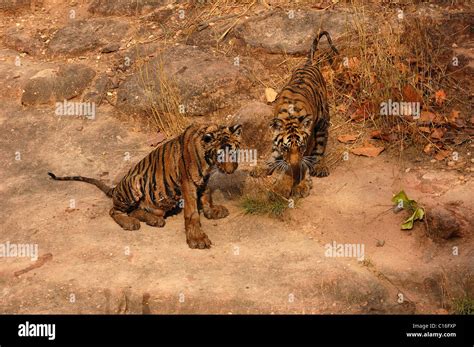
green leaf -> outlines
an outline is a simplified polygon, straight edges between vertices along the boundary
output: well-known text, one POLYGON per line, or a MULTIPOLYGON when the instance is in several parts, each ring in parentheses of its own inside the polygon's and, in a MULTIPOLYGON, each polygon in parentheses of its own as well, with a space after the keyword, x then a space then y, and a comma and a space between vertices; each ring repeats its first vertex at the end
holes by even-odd
POLYGON ((403 223, 401 227, 404 230, 410 230, 414 227, 413 226, 414 221, 423 219, 425 214, 424 209, 420 207, 417 207, 411 217, 409 218, 404 222, 403 223))
POLYGON ((409 199, 405 192, 402 190, 397 194, 392 197, 392 202, 398 205, 402 202, 401 207, 406 210, 413 210, 417 208, 417 202, 414 200, 409 199))

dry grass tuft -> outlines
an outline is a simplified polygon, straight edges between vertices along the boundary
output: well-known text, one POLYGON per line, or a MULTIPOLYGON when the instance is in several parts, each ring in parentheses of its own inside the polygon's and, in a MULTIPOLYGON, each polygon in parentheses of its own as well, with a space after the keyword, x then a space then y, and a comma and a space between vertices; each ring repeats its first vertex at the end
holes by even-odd
MULTIPOLYGON (((343 133, 363 135, 350 147, 359 145, 370 137, 369 131, 377 130, 389 138, 384 140, 388 146, 399 150, 400 154, 409 146, 413 145, 419 147, 431 143, 438 148, 424 132, 420 130, 419 125, 412 116, 380 116, 380 104, 389 100, 396 101, 421 102, 421 110, 440 111, 439 106, 434 103, 433 96, 437 90, 447 87, 454 82, 446 77, 446 66, 441 63, 445 56, 448 45, 444 44, 430 19, 424 19, 406 17, 399 21, 395 12, 387 7, 378 8, 378 16, 373 16, 362 7, 352 6, 351 11, 354 15, 352 21, 348 23, 352 31, 338 42, 340 54, 338 61, 331 69, 323 68, 332 102, 332 133, 334 138, 343 133), (381 24, 375 26, 375 32, 364 18, 375 18, 381 24)), ((429 124, 430 129, 434 128, 434 124, 429 124)))
POLYGON ((147 99, 151 109, 151 116, 156 127, 168 137, 172 137, 181 133, 188 125, 188 121, 185 117, 183 112, 179 112, 181 103, 180 92, 175 82, 167 77, 163 70, 163 63, 160 59, 153 71, 149 71, 146 64, 141 65, 139 69, 141 81, 144 87, 147 99), (154 79, 158 82, 156 86, 146 82, 154 79))

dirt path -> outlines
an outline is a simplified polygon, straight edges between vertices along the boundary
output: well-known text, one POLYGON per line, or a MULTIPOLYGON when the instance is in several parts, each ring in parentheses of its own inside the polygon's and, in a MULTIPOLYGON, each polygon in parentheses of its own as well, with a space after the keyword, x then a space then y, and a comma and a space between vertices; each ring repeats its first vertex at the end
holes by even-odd
MULTIPOLYGON (((111 180, 150 150, 146 134, 130 131, 113 117, 111 107, 103 106, 95 121, 73 118, 66 120, 54 115, 54 108, 23 109, 15 103, 4 101, 0 111, 1 145, 1 242, 38 244, 40 256, 50 253, 53 257, 42 266, 17 277, 13 273, 32 265, 28 258, 4 258, 0 263, 0 313, 143 313, 150 312, 249 313, 399 312, 442 313, 450 295, 466 289, 466 281, 473 266, 473 247, 471 235, 437 244, 428 238, 419 224, 410 232, 399 230, 403 216, 389 211, 391 195, 402 187, 421 204, 456 201, 465 215, 473 215, 472 182, 459 180, 459 174, 452 172, 435 172, 409 164, 396 163, 383 153, 376 159, 363 159, 352 156, 336 168, 328 178, 315 180, 311 196, 299 202, 284 220, 245 215, 236 200, 222 201, 230 209, 231 215, 223 220, 214 221, 203 219, 203 227, 215 245, 209 250, 190 250, 185 243, 182 214, 168 218, 166 228, 158 229, 144 225, 136 232, 121 230, 107 214, 111 203, 97 188, 79 183, 53 182, 47 178, 46 171, 51 170, 60 174, 87 174, 111 180), (332 258, 325 256, 325 245, 332 242, 361 244, 365 246, 364 262, 359 262, 354 258, 332 258), (460 248, 458 257, 451 254, 454 246, 460 248), (75 208, 70 208, 70 199, 75 200, 75 208), (377 247, 377 240, 384 241, 383 247, 377 247), (16 151, 20 153, 21 160, 15 160, 16 151)), ((225 200, 222 194, 217 194, 219 200, 225 200)))

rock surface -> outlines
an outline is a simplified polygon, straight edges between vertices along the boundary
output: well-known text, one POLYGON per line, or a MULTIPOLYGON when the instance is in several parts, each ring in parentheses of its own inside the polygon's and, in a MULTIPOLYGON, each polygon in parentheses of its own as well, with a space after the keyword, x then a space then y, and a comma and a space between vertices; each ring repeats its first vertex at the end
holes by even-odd
POLYGON ((7 30, 4 37, 4 44, 8 47, 13 49, 21 53, 26 53, 30 55, 34 55, 39 54, 44 45, 43 42, 36 37, 31 36, 25 32, 15 27, 7 30))
POLYGON ((272 106, 256 101, 250 101, 250 102, 241 107, 230 120, 233 123, 242 125, 242 148, 252 149, 256 149, 259 157, 261 156, 265 157, 270 153, 271 147, 271 134, 269 126, 271 120, 273 116, 273 110, 272 106))
POLYGON ((70 99, 81 94, 95 76, 95 71, 87 66, 76 64, 67 64, 59 67, 59 69, 45 69, 40 71, 30 78, 24 87, 24 91, 20 102, 25 105, 45 104, 56 101, 61 101, 70 99))
POLYGON ((96 79, 90 91, 89 91, 84 95, 83 100, 85 102, 94 102, 98 106, 100 106, 106 94, 108 89, 111 85, 111 81, 106 74, 100 74, 96 79))
POLYGON ((129 27, 128 24, 118 20, 100 18, 100 19, 81 20, 72 22, 66 26, 57 31, 51 40, 48 47, 47 52, 51 55, 62 55, 73 56, 108 46, 121 40, 127 32, 129 27))
POLYGON ((160 107, 156 102, 156 98, 164 95, 160 87, 160 81, 176 89, 177 97, 184 106, 186 115, 202 115, 207 114, 235 103, 234 98, 236 94, 245 94, 246 88, 250 82, 239 69, 224 58, 218 58, 208 53, 191 46, 183 45, 178 45, 165 50, 162 55, 148 62, 137 72, 125 80, 119 88, 117 98, 117 106, 134 113, 144 113, 149 112, 153 103, 160 107))
POLYGON ((32 1, 30 0, 4 0, 0 1, 0 11, 15 11, 29 9, 31 6, 32 1))
POLYGON ((159 7, 174 2, 169 0, 132 0, 134 1, 126 0, 94 0, 89 7, 88 11, 95 14, 106 15, 137 15, 151 11, 159 7))
MULTIPOLYGON (((235 31, 235 35, 251 46, 256 47, 260 47, 272 53, 305 54, 309 52, 311 47, 312 42, 319 30, 328 30, 334 43, 340 37, 347 32, 347 20, 352 20, 350 14, 343 12, 327 11, 323 12, 319 11, 301 11, 287 12, 280 10, 276 10, 261 16, 251 18, 239 25, 235 31)), ((320 46, 326 45, 326 41, 320 46)))
POLYGON ((454 237, 459 237, 463 236, 464 218, 453 210, 451 210, 443 206, 436 206, 428 210, 426 218, 427 220, 428 232, 428 236, 436 240, 442 239, 446 240, 450 239, 454 237))

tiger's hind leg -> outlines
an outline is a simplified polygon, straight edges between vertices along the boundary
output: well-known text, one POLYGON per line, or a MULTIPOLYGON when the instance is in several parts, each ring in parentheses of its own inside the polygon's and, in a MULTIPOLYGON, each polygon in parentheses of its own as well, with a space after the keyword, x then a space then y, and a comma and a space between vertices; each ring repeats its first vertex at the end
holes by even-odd
POLYGON ((163 227, 165 224, 165 220, 163 216, 159 216, 153 213, 152 213, 140 208, 139 208, 129 213, 129 216, 137 219, 142 222, 144 222, 148 225, 156 227, 163 227))
POLYGON ((140 221, 136 218, 129 216, 127 213, 120 210, 113 206, 109 213, 111 217, 115 220, 116 223, 120 225, 123 229, 128 230, 138 230, 140 227, 140 221))
POLYGON ((328 130, 326 126, 325 129, 317 130, 315 129, 314 133, 315 141, 315 145, 313 150, 311 154, 315 159, 315 163, 310 171, 311 176, 321 177, 325 177, 329 175, 329 170, 326 164, 324 155, 326 148, 328 137, 328 130))

